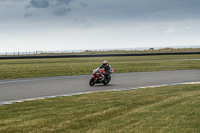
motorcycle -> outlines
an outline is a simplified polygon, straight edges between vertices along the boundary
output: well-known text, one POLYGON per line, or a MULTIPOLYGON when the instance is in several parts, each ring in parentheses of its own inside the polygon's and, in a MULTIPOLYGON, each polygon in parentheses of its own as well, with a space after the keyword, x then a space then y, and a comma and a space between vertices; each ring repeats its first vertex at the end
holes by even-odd
MULTIPOLYGON (((104 77, 103 73, 105 73, 105 71, 97 68, 98 69, 94 69, 93 72, 93 77, 90 79, 89 84, 91 86, 95 86, 93 85, 103 83, 105 85, 107 85, 111 80, 111 76, 110 76, 106 78, 104 77)), ((114 70, 115 69, 111 69, 110 74, 112 74, 114 70)))

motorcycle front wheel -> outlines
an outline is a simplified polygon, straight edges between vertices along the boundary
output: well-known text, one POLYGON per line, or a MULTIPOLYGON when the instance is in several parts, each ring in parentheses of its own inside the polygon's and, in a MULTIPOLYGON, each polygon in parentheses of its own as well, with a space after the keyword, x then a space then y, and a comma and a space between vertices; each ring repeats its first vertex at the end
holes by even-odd
POLYGON ((89 84, 90 86, 94 86, 95 84, 94 80, 95 82, 95 78, 93 76, 90 80, 89 84))

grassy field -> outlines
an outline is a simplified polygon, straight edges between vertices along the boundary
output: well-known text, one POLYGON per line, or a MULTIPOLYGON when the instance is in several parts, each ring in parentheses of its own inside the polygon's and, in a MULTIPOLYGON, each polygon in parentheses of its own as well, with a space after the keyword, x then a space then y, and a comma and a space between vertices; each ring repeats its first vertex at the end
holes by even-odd
POLYGON ((151 132, 153 133, 160 132, 167 133, 165 132, 178 133, 200 133, 200 85, 179 85, 179 86, 148 88, 118 92, 105 92, 93 93, 68 97, 64 97, 41 100, 31 101, 0 106, 0 133, 13 132, 27 132, 31 133, 40 132, 55 132, 94 133, 107 132, 130 133, 134 132, 147 133, 151 132))
POLYGON ((200 60, 177 60, 180 59, 200 59, 200 55, 164 55, 160 56, 142 56, 120 57, 102 57, 80 58, 68 58, 46 59, 26 59, 4 60, 0 60, 0 79, 11 79, 22 78, 43 77, 54 76, 75 75, 92 74, 92 70, 100 66, 103 60, 108 60, 111 66, 115 69, 115 73, 134 72, 156 71, 177 70, 183 70, 200 69, 200 60))
MULTIPOLYGON (((149 132, 160 132, 185 133, 191 132, 196 133, 200 132, 200 85, 181 85, 177 86, 152 88, 144 88, 136 90, 132 90, 119 92, 105 92, 93 93, 68 97, 63 97, 41 100, 29 101, 21 103, 16 103, 9 105, 4 105, 0 106, 0 133, 13 132, 72 132, 77 133, 86 132, 90 133, 111 132, 127 133, 138 132, 144 133, 149 132)), ((101 65, 102 60, 108 60, 113 68, 115 69, 115 73, 130 72, 158 71, 175 70, 183 70, 200 69, 200 60, 180 60, 183 59, 200 59, 200 55, 165 55, 163 56, 149 56, 115 57, 75 58, 41 59, 0 60, 0 79, 26 78, 71 75, 92 74, 92 70, 101 65)))

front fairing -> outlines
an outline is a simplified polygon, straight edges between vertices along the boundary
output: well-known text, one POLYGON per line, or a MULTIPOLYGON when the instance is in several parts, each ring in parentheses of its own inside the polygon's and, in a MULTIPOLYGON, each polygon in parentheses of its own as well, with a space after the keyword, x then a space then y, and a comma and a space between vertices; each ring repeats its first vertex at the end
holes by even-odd
POLYGON ((106 73, 105 72, 104 70, 99 70, 97 71, 93 70, 93 76, 95 80, 95 82, 100 82, 98 81, 102 80, 103 76, 102 77, 102 73, 106 73))

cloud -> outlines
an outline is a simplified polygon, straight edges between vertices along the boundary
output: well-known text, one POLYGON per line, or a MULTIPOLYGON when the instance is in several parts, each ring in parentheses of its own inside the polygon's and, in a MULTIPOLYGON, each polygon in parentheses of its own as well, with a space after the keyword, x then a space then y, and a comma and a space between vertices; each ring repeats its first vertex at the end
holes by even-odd
POLYGON ((74 0, 56 0, 57 4, 53 6, 57 8, 53 13, 53 15, 60 16, 64 16, 71 11, 71 7, 70 9, 68 5, 74 0))
POLYGON ((69 12, 72 10, 69 8, 59 8, 61 9, 58 9, 52 13, 55 15, 58 16, 64 16, 69 12))
POLYGON ((190 30, 192 28, 189 26, 185 27, 184 26, 184 30, 190 30))
POLYGON ((28 9, 29 7, 42 8, 48 8, 50 6, 54 7, 61 6, 65 6, 71 3, 73 0, 30 0, 30 6, 29 4, 28 9))
POLYGON ((51 15, 60 16, 64 16, 71 11, 71 7, 70 9, 69 4, 73 1, 75 0, 30 0, 30 1, 26 9, 30 10, 29 11, 29 13, 24 14, 25 19, 26 18, 36 16, 35 14, 37 13, 42 14, 43 14, 42 16, 46 15, 47 17, 50 13, 51 15), (46 10, 42 10, 42 11, 35 8, 42 8, 46 10), (30 9, 31 8, 33 9, 30 9))
POLYGON ((83 7, 87 7, 89 5, 85 2, 80 2, 80 5, 83 7))
POLYGON ((33 7, 38 8, 45 8, 49 7, 49 1, 47 0, 31 0, 30 3, 33 7))
POLYGON ((170 34, 175 32, 175 29, 174 28, 170 26, 165 32, 166 34, 170 34))
POLYGON ((31 13, 27 13, 23 16, 26 18, 31 17, 33 15, 31 13))
POLYGON ((104 22, 135 21, 141 22, 152 21, 180 21, 190 19, 199 19, 200 13, 200 8, 198 0, 150 0, 152 1, 146 0, 101 0, 97 1, 91 0, 0 0, 0 20, 7 18, 12 19, 17 17, 16 14, 22 17, 28 18, 29 17, 37 17, 41 20, 47 19, 51 19, 52 15, 59 16, 64 16, 70 13, 68 16, 68 20, 78 18, 82 18, 94 21, 95 22, 104 22), (13 11, 15 14, 14 16, 13 11), (13 15, 13 17, 10 16, 13 15))
POLYGON ((63 4, 67 5, 74 0, 57 0, 57 4, 59 5, 63 5, 63 4))

